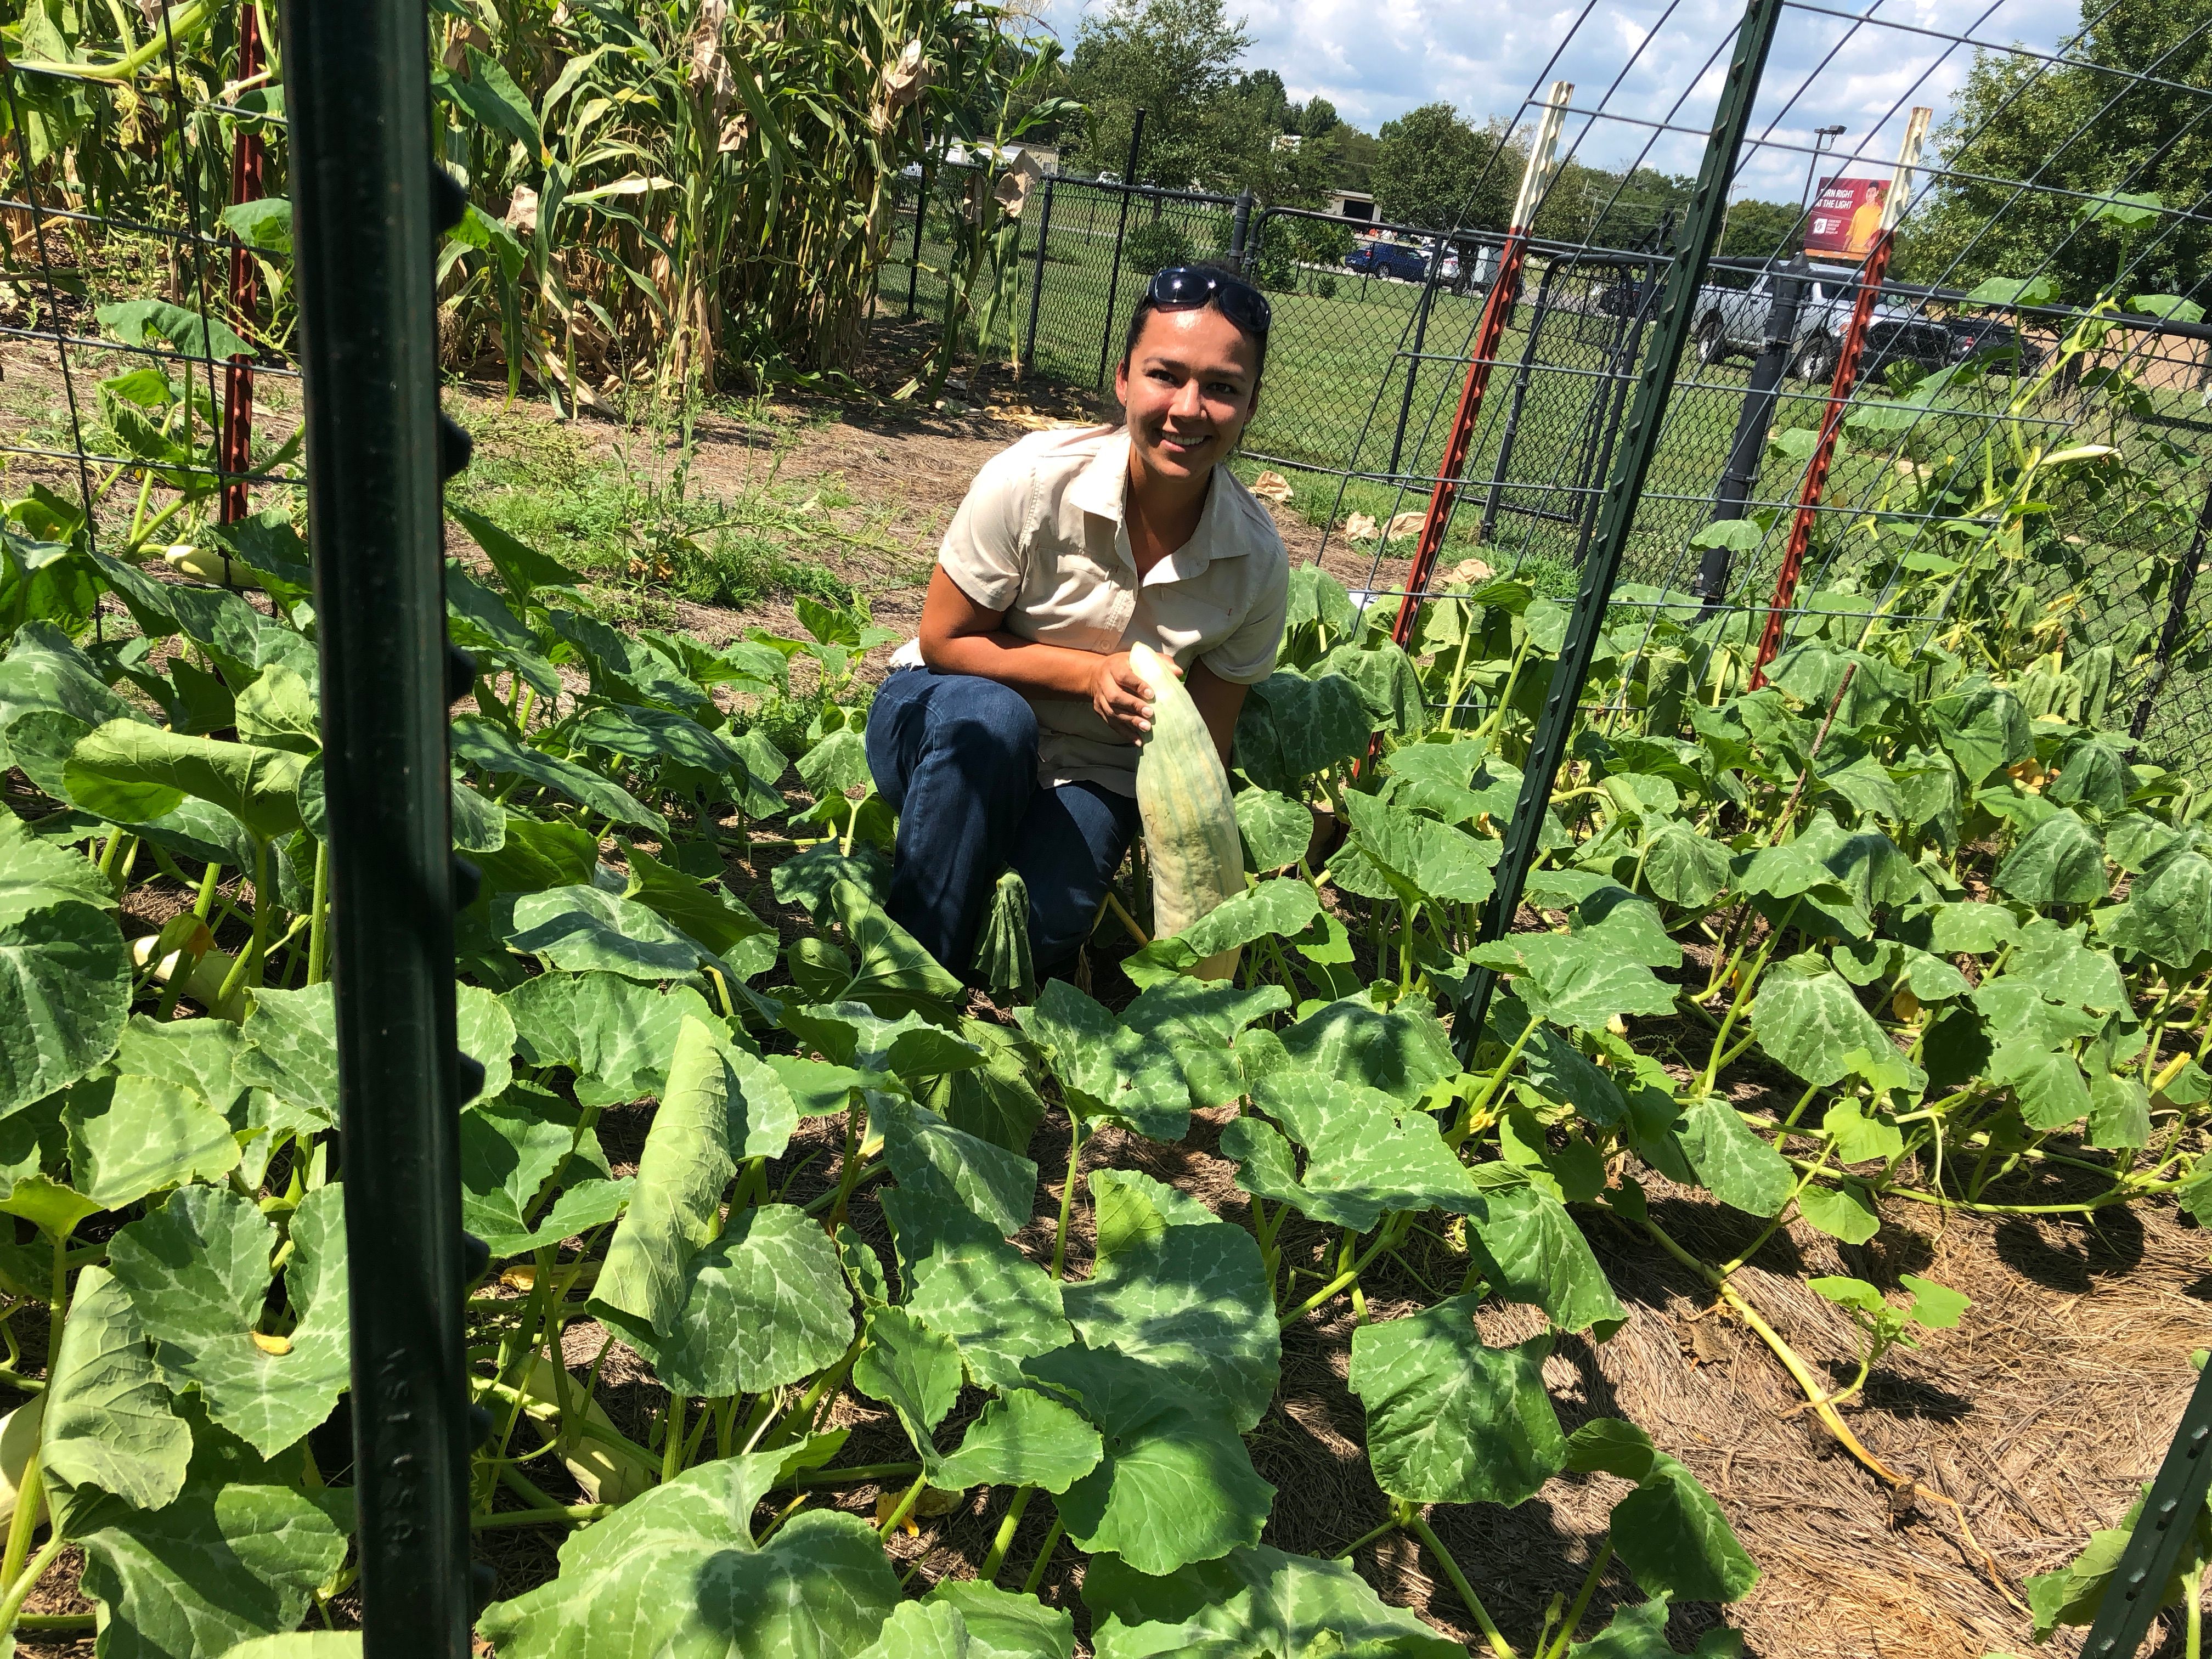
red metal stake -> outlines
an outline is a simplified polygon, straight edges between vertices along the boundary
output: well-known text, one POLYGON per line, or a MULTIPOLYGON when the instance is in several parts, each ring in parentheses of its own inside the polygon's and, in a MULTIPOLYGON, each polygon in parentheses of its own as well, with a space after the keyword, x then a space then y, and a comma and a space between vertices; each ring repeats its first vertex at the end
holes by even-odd
POLYGON ((1756 690, 1765 684, 1763 671, 1778 655, 1785 611, 1792 604, 1844 416, 1855 386, 1871 313, 1888 265, 1894 233, 1885 228, 1878 236, 1867 258, 1853 311, 1840 348, 1817 441, 1801 487, 1796 512, 1760 641, 1749 689, 1756 690))
POLYGON ((1871 313, 1890 262, 1896 226, 1905 207, 1933 112, 1917 106, 1911 112, 1893 173, 1878 234, 1867 254, 1852 313, 1838 355, 1818 439, 1800 489, 1796 508, 1749 683, 1752 691, 1765 685, 1764 671, 1778 653, 1784 617, 1794 599, 1847 406, 1855 388, 1871 313))
MULTIPOLYGON (((251 356, 234 356, 227 362, 219 464, 222 475, 219 520, 228 525, 245 517, 249 510, 249 489, 244 476, 252 471, 253 376, 251 356)), ((248 341, 255 337, 259 276, 253 255, 234 234, 230 237, 229 301, 234 327, 248 341)), ((234 206, 261 199, 266 148, 258 132, 241 126, 234 132, 231 198, 234 206)), ((265 64, 256 0, 242 0, 234 80, 247 82, 262 72, 265 64)))
MULTIPOLYGON (((1433 573, 1461 483, 1459 476, 1466 463, 1474 427, 1506 322, 1510 313, 1526 258, 1528 232, 1517 223, 1508 234, 1477 331, 1469 367, 1432 494, 1421 526, 1401 603, 1392 629, 1392 639, 1403 648, 1410 642, 1421 601, 1433 573)), ((1408 374, 1418 373, 1418 363, 1409 364, 1408 374)))

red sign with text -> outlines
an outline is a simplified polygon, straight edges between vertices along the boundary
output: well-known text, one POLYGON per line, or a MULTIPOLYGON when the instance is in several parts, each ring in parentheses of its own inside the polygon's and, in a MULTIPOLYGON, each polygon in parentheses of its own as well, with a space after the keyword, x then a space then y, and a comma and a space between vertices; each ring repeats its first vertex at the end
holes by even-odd
POLYGON ((1889 186, 1889 180, 1836 177, 1824 179, 1808 222, 1805 252, 1844 256, 1854 260, 1862 259, 1874 248, 1889 186))

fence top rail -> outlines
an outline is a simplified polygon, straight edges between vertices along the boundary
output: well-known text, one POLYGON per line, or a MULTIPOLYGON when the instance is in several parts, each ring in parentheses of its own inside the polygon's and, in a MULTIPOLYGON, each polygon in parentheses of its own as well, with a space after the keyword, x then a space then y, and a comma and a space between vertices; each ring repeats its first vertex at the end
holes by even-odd
MULTIPOLYGON (((2088 319, 2092 313, 2079 307, 1975 300, 1967 291, 1884 277, 1880 286, 1886 292, 1906 297, 2014 314, 2024 320, 2036 319, 2061 324, 2088 319)), ((2097 321, 2118 328, 2197 340, 2212 340, 2212 323, 2194 323, 2142 313, 2114 313, 2098 315, 2097 321)), ((1751 275, 1788 272, 1790 264, 1787 258, 1715 258, 1709 262, 1709 269, 1751 275)), ((1849 283, 1855 289, 1863 282, 1863 266, 1850 267, 1848 277, 1840 262, 1816 273, 1820 279, 1849 283)))

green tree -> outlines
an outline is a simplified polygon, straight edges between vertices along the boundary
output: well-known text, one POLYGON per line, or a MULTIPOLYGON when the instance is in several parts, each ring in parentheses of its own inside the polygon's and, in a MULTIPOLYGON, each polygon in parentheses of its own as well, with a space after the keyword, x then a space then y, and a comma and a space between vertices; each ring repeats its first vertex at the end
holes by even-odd
POLYGON ((2087 216, 2081 199, 2053 190, 2157 198, 2166 209, 2200 211, 2205 179, 2212 172, 2212 126, 2204 123, 2205 93, 2212 66, 2212 0, 2084 0, 2084 39, 2062 65, 1991 52, 1980 54, 1931 146, 1942 168, 1925 200, 1909 215, 1899 240, 1898 275, 1969 289, 1992 275, 2024 279, 2048 272, 2066 302, 2083 303, 2112 284, 2124 264, 2136 267, 2124 285, 2132 291, 2188 293, 2205 277, 2212 236, 2198 220, 2120 208, 2087 216), (2143 73, 2154 80, 2128 84, 2092 65, 2143 73), (2010 180, 2031 184, 2025 195, 2010 180))
POLYGON ((1335 107, 1330 100, 1317 94, 1302 105, 1291 105, 1288 112, 1287 130, 1310 138, 1344 131, 1344 125, 1335 107))
POLYGON ((1655 246, 1670 222, 1679 224, 1686 210, 1693 182, 1688 176, 1668 174, 1641 167, 1625 176, 1620 170, 1590 167, 1571 158, 1565 161, 1538 212, 1536 229, 1542 237, 1609 250, 1641 251, 1655 246))
POLYGON ((1231 96, 1237 88, 1235 64, 1251 43, 1242 18, 1231 20, 1222 0, 1115 0, 1104 12, 1085 16, 1070 63, 1068 91, 1086 106, 1087 118, 1076 159, 1095 172, 1119 172, 1125 164, 1136 109, 1146 111, 1139 180, 1172 187, 1224 183, 1249 162, 1251 123, 1243 100, 1231 96))
POLYGON ((1730 204, 1717 252, 1721 257, 1734 259, 1760 260, 1784 258, 1796 252, 1802 244, 1804 216, 1796 204, 1746 198, 1730 204))
POLYGON ((1330 131, 1338 142, 1342 159, 1336 184, 1346 189, 1361 191, 1372 191, 1372 165, 1381 145, 1376 136, 1341 122, 1330 131))
POLYGON ((1387 221, 1428 228, 1504 228, 1518 188, 1522 163, 1517 149, 1492 159, 1502 130, 1496 121, 1481 131, 1468 125, 1448 102, 1423 106, 1382 126, 1370 174, 1380 217, 1387 221))

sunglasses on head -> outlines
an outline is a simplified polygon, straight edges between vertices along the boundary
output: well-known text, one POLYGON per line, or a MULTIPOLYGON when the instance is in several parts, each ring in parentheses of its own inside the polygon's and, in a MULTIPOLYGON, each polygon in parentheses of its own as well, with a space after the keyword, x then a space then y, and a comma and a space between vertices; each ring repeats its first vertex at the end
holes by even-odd
POLYGON ((1201 267, 1177 266, 1159 270, 1152 279, 1145 296, 1154 309, 1167 311, 1193 310, 1213 302, 1230 321, 1246 332, 1265 336, 1271 324, 1271 307, 1267 299, 1252 285, 1225 271, 1201 267))

